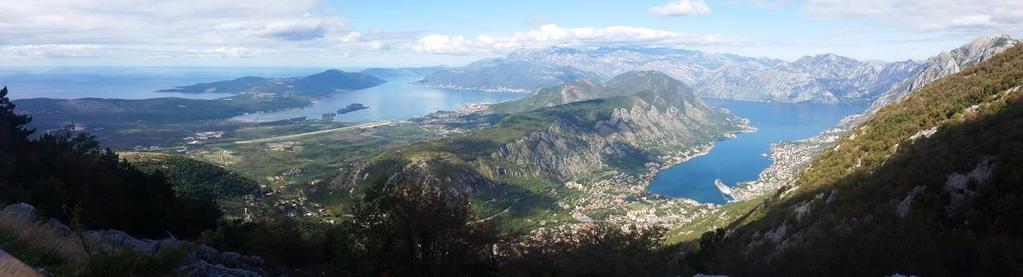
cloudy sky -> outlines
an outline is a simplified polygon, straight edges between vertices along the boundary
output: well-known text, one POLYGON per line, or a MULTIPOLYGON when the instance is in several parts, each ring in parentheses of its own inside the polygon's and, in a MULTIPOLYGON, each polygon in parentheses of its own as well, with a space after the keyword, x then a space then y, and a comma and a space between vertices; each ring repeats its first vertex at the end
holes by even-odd
POLYGON ((0 18, 0 59, 6 66, 76 65, 273 66, 314 66, 347 67, 376 66, 459 65, 481 58, 501 55, 517 49, 555 46, 578 47, 668 47, 788 59, 810 54, 833 53, 863 59, 886 60, 923 59, 983 35, 1006 34, 1023 37, 1023 1, 1017 0, 810 0, 804 1, 740 0, 645 0, 641 1, 571 0, 467 0, 403 1, 365 0, 0 0, 4 10, 0 18))

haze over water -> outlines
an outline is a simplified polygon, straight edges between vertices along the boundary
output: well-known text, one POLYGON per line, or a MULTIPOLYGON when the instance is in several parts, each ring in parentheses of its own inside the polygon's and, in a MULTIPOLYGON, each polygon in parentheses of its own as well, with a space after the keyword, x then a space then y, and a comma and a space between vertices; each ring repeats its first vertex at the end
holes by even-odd
POLYGON ((293 77, 313 74, 324 70, 312 68, 260 68, 256 67, 242 68, 216 67, 16 67, 0 69, 0 78, 10 89, 11 99, 46 98, 69 99, 88 98, 140 99, 164 97, 176 97, 200 99, 213 99, 228 96, 230 94, 215 93, 195 94, 155 92, 159 90, 203 82, 229 80, 245 76, 274 77, 293 77))
POLYGON ((339 109, 354 103, 360 103, 370 108, 357 111, 336 116, 334 121, 353 122, 384 120, 402 120, 426 115, 438 111, 444 110, 451 111, 472 104, 504 102, 521 98, 528 94, 522 93, 498 93, 467 90, 440 89, 416 86, 408 84, 419 79, 406 77, 400 78, 388 79, 386 83, 370 88, 359 90, 337 93, 319 100, 317 104, 304 108, 279 112, 252 114, 236 117, 235 120, 252 121, 272 121, 306 116, 311 119, 320 118, 323 114, 335 112, 339 109))

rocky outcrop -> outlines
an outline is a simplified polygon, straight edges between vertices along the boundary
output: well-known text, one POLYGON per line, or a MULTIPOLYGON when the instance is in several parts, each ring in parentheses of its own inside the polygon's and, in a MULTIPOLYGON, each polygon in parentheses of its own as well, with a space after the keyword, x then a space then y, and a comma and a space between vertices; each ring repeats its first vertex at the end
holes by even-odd
POLYGON ((35 220, 36 216, 36 209, 32 206, 26 203, 17 203, 10 205, 6 206, 2 211, 4 213, 10 214, 15 216, 23 220, 30 221, 35 220))
MULTIPOLYGON (((263 268, 264 263, 261 258, 253 256, 246 256, 233 252, 220 252, 206 245, 200 245, 185 255, 176 271, 179 276, 263 276, 268 274, 263 268)), ((194 247, 194 243, 178 240, 172 237, 158 240, 140 239, 118 230, 92 230, 82 232, 82 237, 92 244, 101 247, 109 247, 124 248, 139 254, 152 256, 156 255, 163 249, 178 249, 194 247)), ((37 216, 34 207, 26 203, 16 203, 3 208, 3 213, 12 214, 27 221, 35 220, 37 216)), ((58 232, 63 236, 73 236, 71 229, 56 219, 48 219, 45 224, 58 232)))
MULTIPOLYGON (((244 256, 235 252, 220 252, 206 245, 201 245, 194 250, 187 252, 176 271, 181 276, 263 276, 268 274, 262 268, 264 263, 261 258, 253 256, 244 256)), ((83 236, 94 242, 107 245, 125 247, 137 253, 145 255, 157 255, 161 249, 178 249, 189 246, 193 243, 169 238, 159 240, 139 239, 118 230, 85 231, 83 236)))

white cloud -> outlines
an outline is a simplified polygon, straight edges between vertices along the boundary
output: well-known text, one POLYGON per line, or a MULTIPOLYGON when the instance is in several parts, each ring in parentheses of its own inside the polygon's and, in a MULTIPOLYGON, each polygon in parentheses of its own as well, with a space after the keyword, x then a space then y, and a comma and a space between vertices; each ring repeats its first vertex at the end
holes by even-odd
POLYGON ((155 48, 148 46, 138 46, 130 45, 120 46, 85 44, 35 44, 33 45, 18 45, 0 46, 0 56, 13 60, 29 60, 45 58, 82 59, 132 57, 151 59, 200 58, 245 58, 259 56, 266 53, 262 50, 240 47, 221 47, 197 49, 174 47, 155 48))
MULTIPOLYGON (((467 54, 475 52, 473 48, 470 44, 475 44, 472 42, 467 42, 462 35, 452 37, 445 35, 431 34, 420 38, 416 44, 411 48, 415 51, 421 53, 446 54, 467 54)), ((477 50, 485 50, 481 48, 477 50)))
POLYGON ((978 31, 999 32, 1018 32, 1023 31, 1023 1, 1017 0, 974 0, 970 1, 954 0, 868 0, 854 1, 832 0, 808 0, 803 3, 803 9, 810 15, 825 18, 872 18, 877 19, 897 27, 915 31, 960 31, 970 33, 978 31))
POLYGON ((709 14, 711 11, 708 5, 702 0, 673 0, 663 5, 654 6, 649 9, 651 14, 658 16, 693 16, 709 14))
POLYGON ((554 46, 596 46, 619 45, 669 46, 738 45, 748 43, 741 40, 727 38, 716 34, 692 34, 645 28, 622 26, 616 26, 601 28, 586 27, 582 28, 564 28, 554 24, 547 24, 541 26, 537 29, 506 36, 480 35, 471 40, 461 35, 448 36, 450 35, 430 34, 422 37, 410 47, 414 52, 422 53, 460 55, 481 54, 496 54, 505 53, 522 48, 538 48, 554 46))
POLYGON ((190 58, 240 58, 258 56, 264 54, 261 51, 244 47, 218 47, 218 48, 199 50, 188 50, 186 55, 181 55, 190 58))
POLYGON ((231 58, 312 49, 347 51, 353 49, 382 49, 388 44, 349 29, 344 19, 337 16, 319 15, 314 13, 319 0, 220 0, 216 1, 198 0, 36 0, 7 5, 0 19, 0 58, 48 57, 55 58, 122 57, 146 58, 195 57, 218 57, 231 58), (92 49, 84 49, 83 45, 90 45, 92 49))
POLYGON ((32 45, 0 46, 0 57, 6 57, 18 59, 49 58, 92 58, 102 56, 101 51, 101 46, 86 44, 34 44, 32 45))

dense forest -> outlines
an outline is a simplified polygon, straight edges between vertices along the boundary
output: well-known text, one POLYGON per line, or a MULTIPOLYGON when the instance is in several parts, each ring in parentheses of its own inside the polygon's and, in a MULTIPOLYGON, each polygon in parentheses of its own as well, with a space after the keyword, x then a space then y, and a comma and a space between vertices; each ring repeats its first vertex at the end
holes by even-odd
POLYGON ((29 116, 14 114, 14 104, 6 97, 7 91, 6 86, 0 93, 0 183, 0 196, 4 203, 28 202, 38 208, 44 215, 67 222, 74 221, 89 229, 118 229, 144 237, 161 237, 169 233, 183 237, 195 237, 203 230, 214 227, 220 213, 212 202, 175 195, 172 186, 162 173, 145 173, 120 160, 116 153, 108 149, 102 149, 94 137, 85 133, 75 133, 68 129, 42 134, 35 138, 30 138, 34 131, 25 127, 31 120, 29 116))

